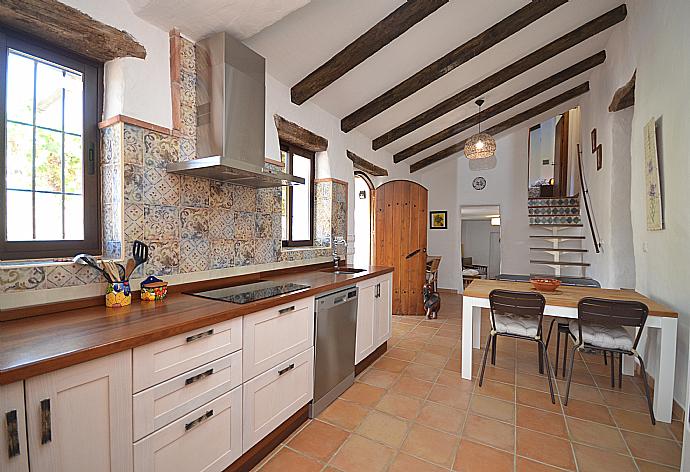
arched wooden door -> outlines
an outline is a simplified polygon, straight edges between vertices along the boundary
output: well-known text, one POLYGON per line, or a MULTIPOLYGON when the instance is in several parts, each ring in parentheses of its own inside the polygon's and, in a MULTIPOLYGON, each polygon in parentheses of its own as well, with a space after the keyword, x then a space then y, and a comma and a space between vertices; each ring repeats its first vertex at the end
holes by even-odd
POLYGON ((428 190, 413 181, 395 180, 383 184, 375 190, 375 225, 374 230, 375 252, 374 260, 376 265, 389 266, 394 267, 392 295, 393 294, 392 306, 394 314, 415 315, 423 315, 423 286, 425 282, 425 272, 427 249, 427 206, 428 190))

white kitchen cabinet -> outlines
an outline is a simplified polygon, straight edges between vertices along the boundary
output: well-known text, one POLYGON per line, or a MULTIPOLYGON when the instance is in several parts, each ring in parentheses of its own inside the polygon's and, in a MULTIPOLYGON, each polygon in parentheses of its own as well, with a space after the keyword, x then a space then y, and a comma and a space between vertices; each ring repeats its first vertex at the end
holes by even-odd
POLYGON ((28 436, 31 472, 65 472, 78 471, 101 472, 132 472, 132 362, 131 352, 129 350, 28 379, 25 383, 28 436))
POLYGON ((6 385, 0 385, 0 413, 2 417, 0 421, 0 470, 4 472, 29 472, 25 414, 24 389, 24 383, 20 381, 6 385))
POLYGON ((242 454, 242 387, 240 386, 213 400, 134 444, 134 472, 169 472, 173 471, 196 472, 222 472, 242 454))
POLYGON ((390 273, 385 275, 363 281, 357 285, 359 290, 357 320, 355 364, 359 363, 390 338, 391 332, 392 298, 391 294, 392 284, 392 277, 390 273))

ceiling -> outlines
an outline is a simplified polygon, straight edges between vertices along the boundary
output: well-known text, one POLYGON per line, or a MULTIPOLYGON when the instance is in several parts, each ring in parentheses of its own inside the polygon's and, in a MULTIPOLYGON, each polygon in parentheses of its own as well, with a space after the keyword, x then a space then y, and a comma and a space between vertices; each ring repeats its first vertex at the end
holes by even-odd
POLYGON ((175 27, 187 36, 196 41, 213 32, 226 31, 240 39, 245 39, 255 34, 284 17, 293 11, 307 4, 312 0, 155 0, 128 0, 133 12, 143 19, 167 31, 175 27))
MULTIPOLYGON (((528 0, 452 0, 312 98, 312 102, 339 118, 344 117, 424 67, 527 4, 528 0)), ((244 42, 267 59, 268 72, 286 85, 292 86, 402 4, 404 0, 318 0, 297 10, 244 42)), ((624 0, 571 0, 564 5, 380 114, 355 129, 373 139, 449 97, 587 22, 621 4, 624 0)), ((484 97, 488 107, 535 83, 572 65, 603 49, 614 26, 488 92, 484 97)), ((475 113, 476 107, 471 101, 383 148, 395 153, 475 113)), ((567 81, 489 120, 481 126, 486 129, 586 81, 590 71, 567 81)), ((468 137, 475 130, 468 130, 398 164, 405 166, 468 137)), ((552 115, 578 104, 570 101, 552 115)))

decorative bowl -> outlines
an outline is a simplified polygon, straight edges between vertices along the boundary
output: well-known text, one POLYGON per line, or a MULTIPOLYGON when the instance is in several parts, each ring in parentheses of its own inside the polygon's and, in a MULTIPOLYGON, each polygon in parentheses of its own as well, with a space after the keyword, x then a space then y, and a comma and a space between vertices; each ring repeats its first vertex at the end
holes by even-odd
POLYGON ((560 286, 561 282, 557 279, 545 278, 533 278, 529 280, 537 291, 549 292, 553 292, 560 286))
POLYGON ((119 282, 109 283, 106 290, 105 301, 106 307, 110 308, 127 306, 131 304, 131 290, 128 280, 123 282, 119 282))

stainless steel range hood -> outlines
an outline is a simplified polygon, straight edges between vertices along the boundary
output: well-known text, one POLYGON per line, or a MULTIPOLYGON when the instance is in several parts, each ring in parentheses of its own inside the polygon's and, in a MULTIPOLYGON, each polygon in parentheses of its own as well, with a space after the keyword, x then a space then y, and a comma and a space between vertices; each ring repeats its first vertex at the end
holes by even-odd
POLYGON ((197 159, 168 164, 167 172, 230 182, 237 185, 260 188, 304 184, 304 179, 281 172, 270 172, 264 167, 265 151, 264 131, 265 123, 265 59, 241 43, 225 33, 217 33, 198 42, 196 48, 197 83, 196 88, 197 114, 197 159))

